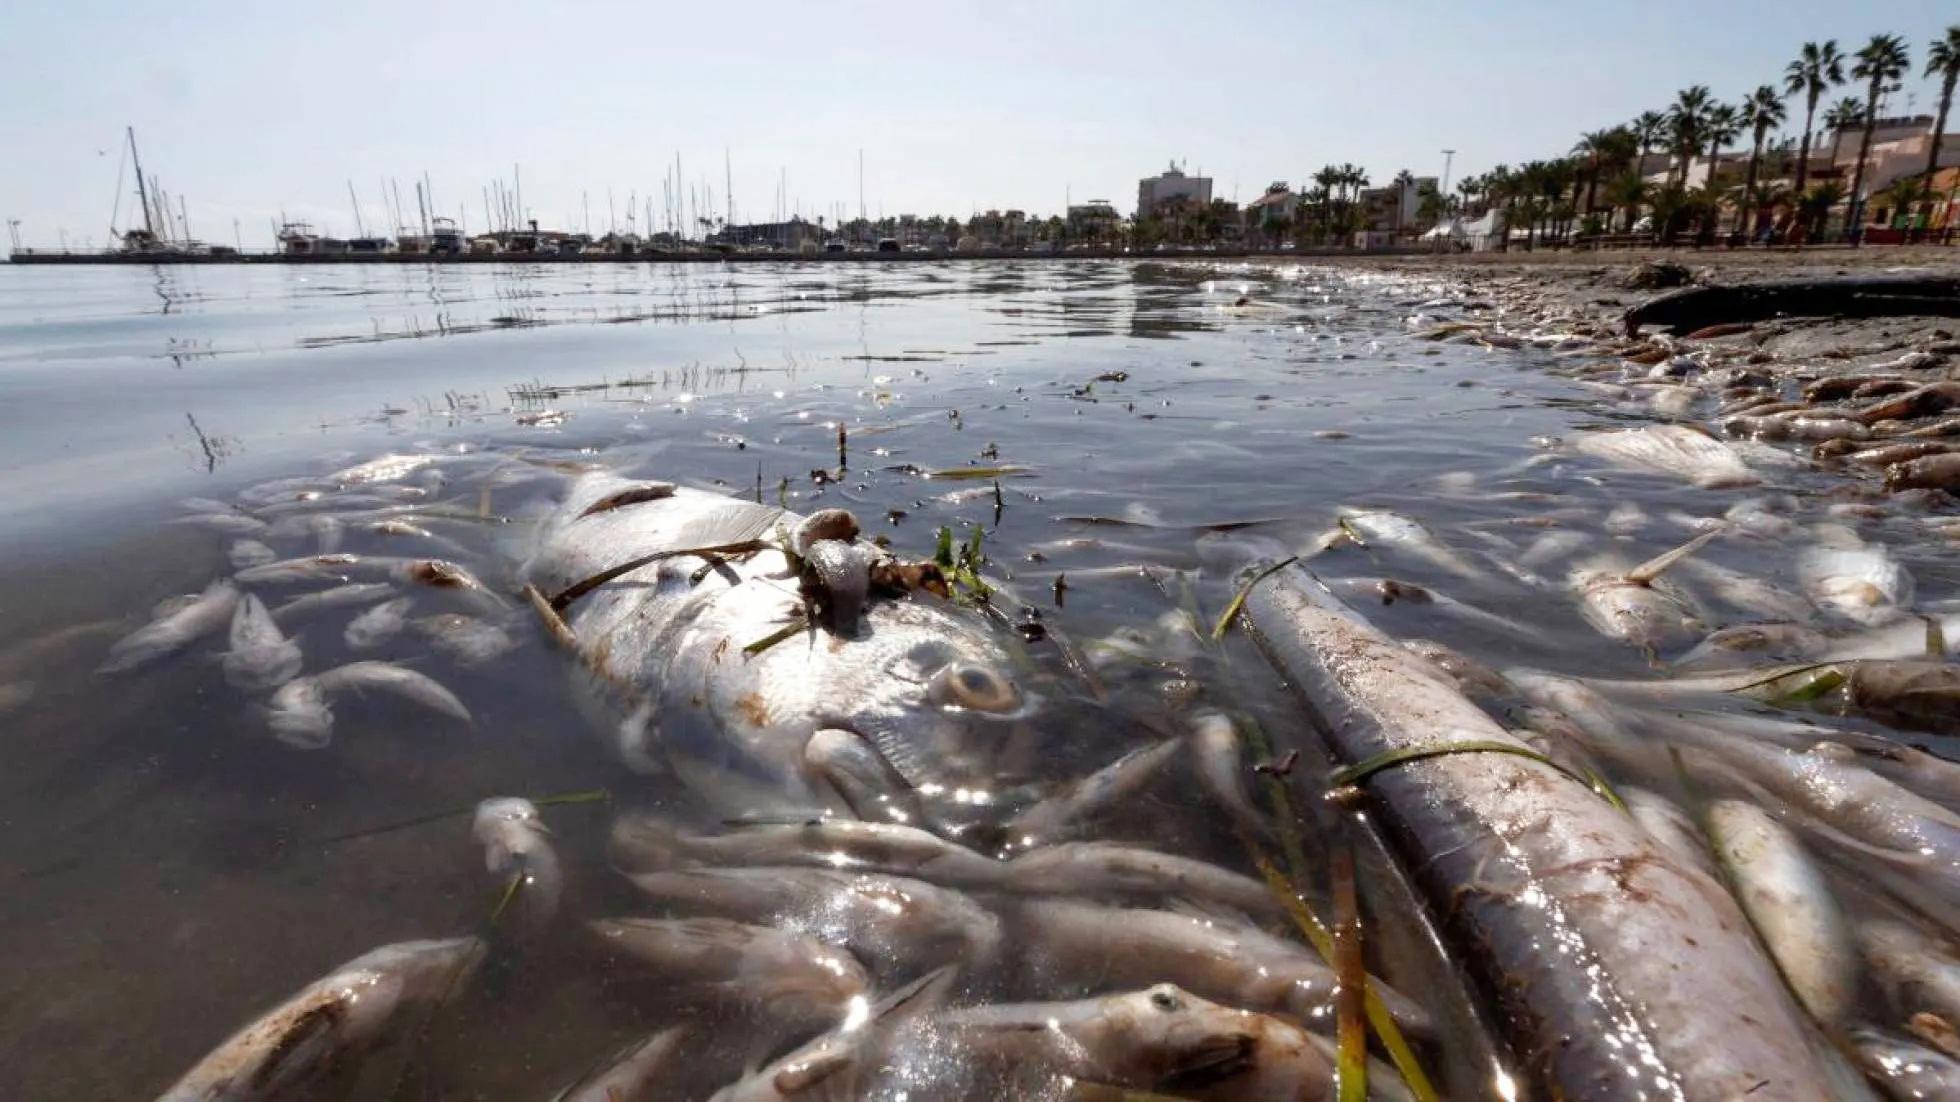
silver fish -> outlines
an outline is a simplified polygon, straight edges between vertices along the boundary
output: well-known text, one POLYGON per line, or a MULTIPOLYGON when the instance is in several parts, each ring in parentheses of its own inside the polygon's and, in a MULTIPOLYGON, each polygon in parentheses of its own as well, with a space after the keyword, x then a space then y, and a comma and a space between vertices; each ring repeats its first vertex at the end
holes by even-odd
POLYGON ((1177 739, 1168 739, 1133 750, 1098 771, 1072 782, 1015 815, 1004 827, 1009 845, 1025 848, 1053 843, 1080 834, 1096 816, 1125 801, 1161 775, 1165 764, 1182 746, 1177 739))
POLYGON ((333 717, 330 698, 337 694, 381 691, 466 723, 473 722, 469 711, 455 695, 429 677, 412 670, 375 661, 358 661, 313 675, 297 678, 280 687, 271 700, 267 721, 278 739, 305 750, 323 747, 331 740, 333 717))
POLYGON ((266 532, 269 526, 266 522, 239 512, 229 511, 216 513, 201 513, 175 518, 171 524, 199 527, 222 534, 240 536, 254 536, 266 532))
POLYGON ((912 878, 832 869, 759 866, 721 869, 674 870, 633 875, 629 878, 641 891, 664 904, 803 933, 829 944, 843 945, 878 971, 913 971, 938 961, 955 958, 974 966, 991 960, 1001 944, 1001 920, 963 893, 912 878))
MULTIPOLYGON (((950 968, 941 968, 887 995, 874 1004, 854 1001, 851 1012, 834 1028, 756 1072, 714 1093, 709 1102, 846 1102, 866 1097, 881 1075, 892 1070, 886 1058, 891 1055, 895 1039, 944 1000, 955 976, 950 968)), ((928 1074, 917 1086, 932 1087, 939 1077, 928 1074)))
POLYGON ((1871 627, 1895 618, 1912 603, 1914 589, 1913 576, 1881 547, 1866 546, 1853 548, 1820 547, 1809 549, 1798 557, 1797 570, 1804 592, 1820 609, 1871 627))
POLYGON ((444 1002, 468 977, 482 958, 482 944, 473 937, 438 941, 414 941, 385 946, 353 959, 248 1025, 216 1048, 159 1098, 159 1102, 268 1102, 293 1096, 328 1079, 399 1032, 393 1028, 402 1012, 444 1002))
POLYGON ((1027 1075, 1044 1076, 1050 1085, 1061 1078, 1174 1094, 1180 1098, 1242 1102, 1289 1102, 1332 1097, 1334 1069, 1320 1048, 1303 1031, 1272 1017, 1215 1004, 1167 983, 1146 990, 1075 1002, 985 1006, 945 1011, 934 1020, 973 1053, 1001 1062, 1023 1084, 1027 1075))
POLYGON ((670 1076, 693 1032, 689 1026, 674 1026, 630 1046, 609 1063, 599 1066, 555 1095, 552 1102, 656 1102, 664 1096, 661 1086, 670 1076))
POLYGON ((1716 800, 1705 811, 1710 836, 1741 904, 1803 1007, 1826 1026, 1842 1023, 1854 1004, 1859 971, 1848 927, 1822 874, 1793 833, 1760 807, 1741 800, 1716 800))
POLYGON ((1232 818, 1236 826, 1255 838, 1267 833, 1265 822, 1246 789, 1245 776, 1249 767, 1245 761, 1243 741, 1231 719, 1222 713, 1208 710, 1192 715, 1188 721, 1188 739, 1200 784, 1211 798, 1232 818))
POLYGON ((1885 919, 1874 919, 1858 923, 1856 936, 1863 958, 1903 1021, 1921 1012, 1931 1012, 1953 1026, 1960 1026, 1960 959, 1949 942, 1901 922, 1885 919))
POLYGON ((498 659, 516 648, 517 641, 502 628, 478 618, 456 613, 443 613, 419 618, 412 623, 416 631, 464 666, 482 665, 498 659))
POLYGON ((795 865, 891 873, 948 885, 990 887, 999 884, 1005 864, 922 829, 901 824, 831 817, 795 823, 757 825, 711 835, 685 832, 660 819, 645 815, 616 816, 611 833, 614 856, 629 868, 656 869, 695 865, 795 865))
POLYGON ((260 540, 246 538, 233 541, 227 548, 227 560, 234 570, 270 563, 277 560, 278 554, 260 540))
MULTIPOLYGON (((1012 929, 1022 950, 1022 965, 1040 980, 1124 987, 1161 981, 1247 1009, 1284 1014, 1319 1030, 1334 1028, 1334 971, 1306 946, 1270 935, 1243 918, 1197 910, 1176 911, 1115 907, 1057 898, 1025 900, 1013 912, 1012 929)), ((1399 1025, 1416 1037, 1433 1037, 1433 1022, 1422 1008, 1376 979, 1370 982, 1399 1025)))
POLYGON ((1444 543, 1417 521, 1392 511, 1376 509, 1357 509, 1344 507, 1339 512, 1341 526, 1365 546, 1385 548, 1405 555, 1462 578, 1476 580, 1484 577, 1484 572, 1444 543))
POLYGON ((303 658, 299 647, 282 633, 265 606, 256 595, 246 594, 237 603, 230 625, 230 647, 222 662, 226 679, 234 686, 249 692, 267 691, 292 680, 299 673, 303 658))
POLYGON ((836 1020, 849 1001, 865 993, 870 981, 862 965, 849 953, 803 935, 717 918, 664 919, 613 918, 593 921, 587 925, 612 949, 651 967, 664 982, 704 984, 734 999, 764 1003, 772 1011, 789 1017, 836 1020))
POLYGON ((1759 480, 1733 448, 1696 430, 1676 425, 1660 425, 1634 429, 1588 433, 1572 444, 1575 451, 1628 469, 1680 477, 1703 489, 1733 488, 1758 484, 1759 480))
POLYGON ((476 841, 484 847, 486 867, 506 892, 500 919, 527 936, 542 930, 556 914, 563 894, 563 876, 559 860, 548 839, 549 832, 532 801, 512 796, 484 800, 477 806, 472 829, 476 841))
POLYGON ((410 598, 402 597, 388 600, 365 610, 348 623, 343 632, 344 640, 350 648, 357 650, 373 649, 399 635, 406 626, 408 613, 413 604, 410 598))
POLYGON ((274 608, 272 614, 276 621, 291 622, 324 610, 354 606, 384 600, 397 591, 393 585, 386 583, 352 583, 297 597, 274 608))
POLYGON ((1960 1060, 1917 1044, 1868 1028, 1857 1028, 1850 1032, 1849 1038, 1862 1068, 1896 1102, 1949 1102, 1960 1097, 1960 1060))
POLYGON ((97 672, 118 673, 135 669, 181 650, 204 636, 230 623, 240 597, 239 590, 229 582, 220 581, 212 583, 193 601, 156 620, 116 643, 97 672))
POLYGON ((1170 897, 1220 905, 1259 918, 1282 917, 1279 904, 1267 887, 1258 880, 1194 858, 1110 842, 1068 842, 1024 852, 1007 863, 999 885, 1006 890, 1018 893, 1156 898, 1170 897))

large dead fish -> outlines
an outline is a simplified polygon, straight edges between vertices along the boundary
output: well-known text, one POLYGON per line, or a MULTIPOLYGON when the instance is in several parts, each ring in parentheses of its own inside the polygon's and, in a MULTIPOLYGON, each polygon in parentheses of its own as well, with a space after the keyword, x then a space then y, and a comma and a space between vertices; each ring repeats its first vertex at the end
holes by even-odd
POLYGON ((607 581, 569 603, 566 616, 587 700, 617 734, 622 758, 642 767, 663 763, 728 815, 832 808, 867 817, 907 818, 917 808, 954 818, 975 814, 971 793, 996 787, 995 752, 1035 704, 1010 674, 1010 655, 981 622, 949 602, 928 596, 886 598, 869 592, 869 545, 854 540, 856 523, 835 510, 805 520, 774 508, 685 488, 594 513, 592 506, 632 490, 635 482, 592 474, 576 481, 523 573, 543 596, 557 595, 619 566, 660 554, 673 553, 607 581), (839 545, 836 554, 800 556, 820 572, 834 612, 861 601, 854 631, 809 622, 797 572, 786 556, 788 543, 839 545), (754 553, 705 551, 767 542, 754 553))
MULTIPOLYGON (((1496 1001, 1499 1020, 1521 1062, 1553 1098, 1824 1099, 1826 1074, 1798 1012, 1724 887, 1652 840, 1638 824, 1580 782, 1542 763, 1508 753, 1464 752, 1413 760, 1376 773, 1362 782, 1435 909, 1443 932, 1496 1001)), ((1394 750, 1429 750, 1461 743, 1526 747, 1459 692, 1442 672, 1374 630, 1301 568, 1282 569, 1252 589, 1245 604, 1255 638, 1306 704, 1330 722, 1320 725, 1337 760, 1355 764, 1394 750)))
POLYGON ((159 1102, 268 1102, 293 1097, 345 1071, 373 1049, 394 1037, 413 1035, 393 1028, 401 1011, 441 1003, 457 989, 482 958, 481 944, 475 937, 437 941, 414 941, 385 946, 353 959, 233 1035, 160 1096, 159 1102))
POLYGON ((1579 437, 1573 444, 1574 450, 1624 468, 1680 477, 1703 489, 1735 488, 1756 485, 1760 480, 1731 447, 1700 432, 1682 426, 1659 425, 1640 428, 1591 433, 1579 437))

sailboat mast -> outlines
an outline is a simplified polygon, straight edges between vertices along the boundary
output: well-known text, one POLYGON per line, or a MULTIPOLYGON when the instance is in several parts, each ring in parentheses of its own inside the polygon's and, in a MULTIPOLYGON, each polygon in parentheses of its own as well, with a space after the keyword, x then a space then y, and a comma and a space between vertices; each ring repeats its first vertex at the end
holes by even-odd
POLYGON ((367 236, 358 199, 351 178, 348 181, 348 189, 356 220, 358 235, 364 238, 367 236))
POLYGON ((149 197, 134 138, 133 127, 126 127, 133 164, 139 187, 139 193, 143 206, 146 231, 154 238, 154 226, 152 221, 149 197))

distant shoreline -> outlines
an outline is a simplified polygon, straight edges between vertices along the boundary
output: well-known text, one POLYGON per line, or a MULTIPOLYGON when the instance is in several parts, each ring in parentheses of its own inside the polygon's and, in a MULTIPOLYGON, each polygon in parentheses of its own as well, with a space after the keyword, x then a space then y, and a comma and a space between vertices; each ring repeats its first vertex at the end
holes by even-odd
POLYGON ((314 256, 273 254, 174 255, 22 251, 9 256, 12 263, 26 265, 56 265, 273 264, 278 265, 533 264, 738 263, 908 263, 986 260, 1129 260, 1205 258, 1304 258, 1436 255, 1424 246, 1390 246, 1367 249, 1315 248, 1287 250, 1212 249, 1168 252, 1134 252, 1110 248, 1060 251, 1010 250, 814 253, 781 251, 759 252, 721 252, 706 250, 609 255, 495 254, 353 254, 314 256))

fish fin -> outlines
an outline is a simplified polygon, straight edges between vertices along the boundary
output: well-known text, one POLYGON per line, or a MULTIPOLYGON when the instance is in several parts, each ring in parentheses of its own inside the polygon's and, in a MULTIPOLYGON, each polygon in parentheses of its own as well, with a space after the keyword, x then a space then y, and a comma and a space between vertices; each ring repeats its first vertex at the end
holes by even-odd
POLYGON ((1639 585, 1646 585, 1670 568, 1694 553, 1727 530, 1725 526, 1703 532, 1680 546, 1655 557, 1635 567, 1624 575, 1626 581, 1639 585))

